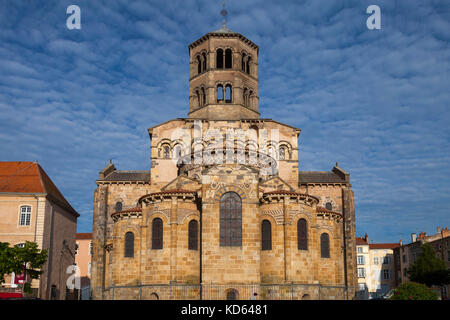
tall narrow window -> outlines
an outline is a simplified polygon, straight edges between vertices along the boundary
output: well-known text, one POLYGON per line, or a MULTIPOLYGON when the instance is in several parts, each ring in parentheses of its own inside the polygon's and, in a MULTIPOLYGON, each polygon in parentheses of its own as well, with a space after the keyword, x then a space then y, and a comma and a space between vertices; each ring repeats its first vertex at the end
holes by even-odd
POLYGON ((131 232, 127 232, 125 235, 124 253, 124 257, 128 257, 133 258, 134 256, 134 234, 131 232))
POLYGON ((279 158, 281 160, 285 160, 286 158, 286 147, 282 146, 280 147, 279 158))
POLYGON ((164 146, 163 148, 164 154, 164 158, 168 159, 169 157, 170 159, 170 150, 169 146, 164 146))
POLYGON ((116 201, 115 210, 117 212, 118 212, 122 211, 123 205, 122 207, 122 202, 118 201, 117 203, 116 201))
POLYGON ((252 58, 248 57, 247 61, 247 65, 245 69, 246 69, 247 73, 250 74, 250 60, 251 62, 252 58))
POLYGON ((163 249, 163 223, 161 219, 159 218, 155 218, 152 222, 152 249, 163 249))
POLYGON ((20 214, 19 225, 22 226, 28 226, 30 225, 31 217, 31 206, 21 206, 20 209, 20 214))
POLYGON ((299 219, 297 223, 298 244, 298 250, 308 250, 308 242, 307 227, 307 223, 305 219, 299 219))
POLYGON ((202 86, 201 90, 202 94, 202 106, 205 106, 206 104, 206 97, 205 90, 202 86))
POLYGON ((242 206, 241 199, 238 194, 233 192, 229 192, 224 194, 221 198, 220 203, 220 246, 241 246, 242 242, 242 206))
POLYGON ((205 53, 202 54, 203 59, 203 63, 202 68, 203 72, 205 72, 207 68, 207 58, 205 53))
POLYGON ((243 72, 245 72, 246 66, 246 55, 244 52, 242 55, 241 64, 241 68, 243 72))
POLYGON ((232 53, 231 49, 226 49, 225 54, 225 68, 229 69, 232 68, 232 53))
POLYGON ((200 57, 201 56, 197 56, 198 72, 199 75, 202 71, 202 65, 200 57))
POLYGON ((224 59, 223 55, 223 51, 222 49, 218 49, 216 53, 216 68, 219 69, 223 69, 223 59, 224 59))
POLYGON ((198 105, 198 107, 201 107, 202 106, 201 101, 202 103, 201 96, 198 90, 196 90, 196 94, 198 105))
POLYGON ((225 102, 227 103, 231 103, 232 101, 232 90, 231 85, 227 84, 225 88, 225 102))
POLYGON ((270 221, 266 220, 263 220, 262 223, 261 227, 262 243, 262 250, 272 250, 272 244, 271 229, 271 225, 270 221))
POLYGON ((330 258, 330 254, 329 239, 329 235, 326 233, 322 233, 320 239, 321 257, 324 258, 330 258))
POLYGON ((244 88, 243 93, 243 103, 245 107, 248 107, 248 102, 247 104, 248 96, 248 89, 246 88, 244 88))
POLYGON ((191 250, 198 250, 198 223, 196 220, 192 220, 189 222, 188 229, 188 249, 191 250))
POLYGON ((217 102, 225 100, 224 99, 224 97, 223 86, 219 84, 217 87, 217 102))

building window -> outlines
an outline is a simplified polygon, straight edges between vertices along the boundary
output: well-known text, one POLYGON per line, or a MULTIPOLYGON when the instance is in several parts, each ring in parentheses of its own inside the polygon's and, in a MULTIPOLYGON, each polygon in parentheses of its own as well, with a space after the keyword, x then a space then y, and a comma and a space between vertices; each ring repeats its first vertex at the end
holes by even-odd
POLYGON ((325 209, 332 210, 333 208, 332 203, 331 202, 327 202, 325 206, 327 208, 325 209))
POLYGON ((366 257, 362 256, 358 255, 360 256, 357 256, 357 264, 359 265, 363 265, 365 264, 365 260, 364 258, 366 257))
POLYGON ((198 223, 196 220, 192 220, 189 222, 188 229, 188 249, 191 250, 198 250, 198 223))
POLYGON ((249 74, 250 74, 250 65, 251 57, 248 57, 246 64, 246 73, 249 74))
POLYGON ((93 253, 93 245, 91 241, 89 244, 89 254, 92 255, 93 253))
POLYGON ((220 83, 217 87, 217 102, 223 101, 224 100, 224 96, 223 87, 220 83))
POLYGON ((391 270, 388 269, 384 269, 383 272, 383 278, 384 280, 388 280, 391 279, 391 270))
POLYGON ((163 149, 164 154, 163 155, 165 159, 169 159, 170 157, 170 150, 169 146, 164 146, 163 149))
POLYGON ((270 221, 266 220, 263 220, 262 223, 261 227, 262 241, 262 250, 272 250, 272 244, 271 229, 271 225, 270 221))
POLYGON ((206 71, 207 67, 207 58, 205 53, 202 53, 203 61, 202 70, 203 72, 206 71))
POLYGON ((406 278, 407 274, 407 268, 404 268, 403 270, 403 274, 406 278))
POLYGON ((357 253, 363 253, 363 248, 361 247, 357 247, 357 253))
POLYGON ((321 254, 321 258, 330 258, 330 254, 329 239, 329 235, 326 233, 322 233, 320 239, 321 254))
POLYGON ((299 219, 297 223, 297 228, 298 246, 298 250, 308 250, 308 242, 307 227, 307 223, 305 219, 299 219))
POLYGON ((225 87, 225 102, 227 103, 231 103, 232 101, 232 90, 231 85, 227 84, 225 87))
POLYGON ((163 249, 163 223, 161 219, 159 218, 155 218, 152 222, 152 249, 163 249))
POLYGON ((374 257, 374 264, 377 265, 378 265, 379 262, 378 257, 374 257))
POLYGON ((358 278, 365 278, 365 268, 358 268, 357 270, 357 274, 358 278))
POLYGON ((232 53, 231 49, 226 49, 225 52, 225 68, 228 69, 232 68, 232 53))
POLYGON ((199 75, 202 71, 202 65, 200 57, 201 56, 197 56, 198 72, 199 75))
POLYGON ((242 240, 242 206, 241 199, 238 194, 233 192, 229 192, 222 195, 220 202, 220 246, 241 246, 242 240))
POLYGON ((133 258, 134 256, 134 235, 132 232, 128 232, 125 234, 124 257, 133 258))
POLYGON ((406 263, 406 255, 402 255, 402 262, 405 263, 406 263))
POLYGON ((91 276, 91 262, 89 262, 88 265, 88 275, 91 276))
POLYGON ((241 63, 241 67, 242 71, 246 72, 245 71, 246 65, 245 61, 246 59, 246 55, 244 52, 242 55, 241 63))
POLYGON ((219 69, 223 69, 223 51, 222 49, 218 49, 216 53, 216 68, 219 69))
POLYGON ((450 263, 450 250, 448 251, 447 252, 447 261, 449 261, 450 263))
POLYGON ((366 284, 364 283, 359 283, 358 286, 358 291, 365 291, 366 289, 366 284))
POLYGON ((383 260, 383 264, 390 264, 391 262, 391 257, 387 256, 385 256, 383 260))
POLYGON ((123 211, 122 210, 123 207, 122 202, 118 201, 117 203, 116 201, 115 210, 117 212, 123 211))
POLYGON ((30 225, 31 217, 31 206, 21 206, 20 209, 20 218, 19 225, 22 226, 28 226, 30 225))
POLYGON ((280 148, 279 157, 280 160, 285 160, 286 158, 286 148, 285 146, 281 146, 280 148))

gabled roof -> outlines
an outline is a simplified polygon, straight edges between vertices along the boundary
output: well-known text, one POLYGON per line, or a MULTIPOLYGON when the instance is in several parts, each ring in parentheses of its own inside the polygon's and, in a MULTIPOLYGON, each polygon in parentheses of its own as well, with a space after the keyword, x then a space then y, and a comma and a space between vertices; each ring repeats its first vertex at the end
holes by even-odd
POLYGON ((79 215, 72 207, 39 164, 36 162, 0 162, 0 193, 13 193, 36 194, 41 194, 46 195, 49 200, 62 207, 73 214, 78 217, 79 215))
POLYGON ((338 166, 337 162, 331 171, 299 171, 299 184, 303 184, 338 183, 345 184, 350 183, 350 178, 348 173, 338 166))

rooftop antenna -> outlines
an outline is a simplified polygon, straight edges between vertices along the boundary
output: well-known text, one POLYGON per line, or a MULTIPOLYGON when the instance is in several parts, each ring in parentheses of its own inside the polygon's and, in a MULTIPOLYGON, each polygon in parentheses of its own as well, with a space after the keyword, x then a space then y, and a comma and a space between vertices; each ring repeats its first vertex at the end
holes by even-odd
POLYGON ((226 29, 226 21, 225 17, 226 17, 228 13, 226 9, 225 8, 225 1, 223 1, 222 4, 222 8, 221 12, 220 12, 223 17, 222 24, 222 29, 226 29))

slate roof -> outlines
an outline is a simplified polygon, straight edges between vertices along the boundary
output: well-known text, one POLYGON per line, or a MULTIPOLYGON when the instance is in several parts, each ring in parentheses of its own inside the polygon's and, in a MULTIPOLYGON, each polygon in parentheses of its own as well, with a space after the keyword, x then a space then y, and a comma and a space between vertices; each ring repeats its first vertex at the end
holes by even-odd
POLYGON ((26 162, 16 161, 14 162, 0 162, 0 193, 15 193, 38 194, 45 194, 49 200, 62 207, 73 214, 78 217, 79 215, 72 207, 39 164, 36 162, 26 162))
POLYGON ((150 180, 150 172, 146 170, 142 171, 121 171, 117 170, 112 172, 103 179, 103 181, 144 181, 149 182, 150 180))
POLYGON ((338 174, 334 172, 330 171, 329 172, 325 171, 299 171, 299 182, 300 184, 309 183, 347 183, 349 182, 345 180, 345 178, 338 174))

